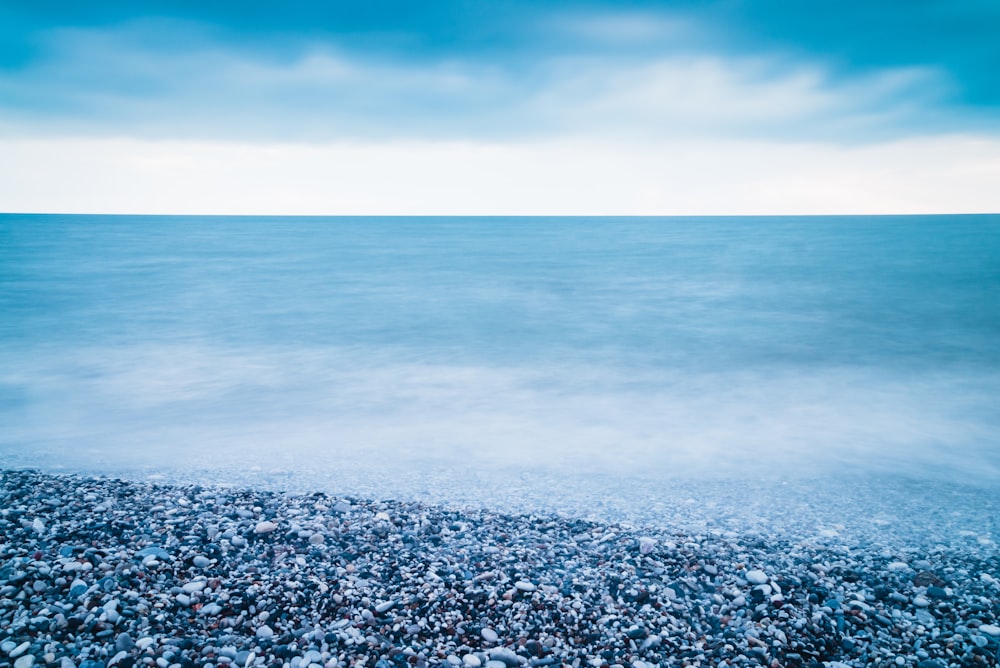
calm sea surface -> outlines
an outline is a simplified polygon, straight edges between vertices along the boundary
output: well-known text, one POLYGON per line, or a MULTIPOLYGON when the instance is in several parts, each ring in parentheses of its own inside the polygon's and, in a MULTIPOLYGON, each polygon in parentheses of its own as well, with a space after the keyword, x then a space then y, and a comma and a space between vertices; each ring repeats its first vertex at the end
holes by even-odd
POLYGON ((234 483, 259 478, 307 487, 332 483, 368 493, 460 498, 522 488, 535 475, 553 496, 600 482, 606 493, 679 481, 760 479, 788 481, 890 475, 936 484, 996 486, 1000 475, 1000 216, 628 219, 602 218, 250 218, 45 216, 0 215, 0 465, 234 483))

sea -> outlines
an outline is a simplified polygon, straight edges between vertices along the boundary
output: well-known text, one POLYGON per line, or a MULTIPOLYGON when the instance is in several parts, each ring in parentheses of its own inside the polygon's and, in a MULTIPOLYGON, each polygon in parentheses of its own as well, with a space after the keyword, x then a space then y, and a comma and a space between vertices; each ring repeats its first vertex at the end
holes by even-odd
POLYGON ((28 215, 0 214, 0 466, 161 482, 245 486, 486 507, 509 512, 546 512, 630 523, 708 528, 783 527, 827 538, 900 526, 942 527, 987 546, 999 539, 1000 495, 1000 215, 661 218, 255 217, 28 215))

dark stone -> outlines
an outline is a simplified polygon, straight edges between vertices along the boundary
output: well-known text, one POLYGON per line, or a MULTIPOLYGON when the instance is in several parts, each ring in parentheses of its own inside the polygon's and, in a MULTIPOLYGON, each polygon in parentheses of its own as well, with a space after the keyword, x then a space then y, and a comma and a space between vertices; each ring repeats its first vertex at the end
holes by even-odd
POLYGON ((932 598, 939 599, 943 599, 948 598, 948 594, 946 590, 939 586, 932 585, 927 588, 927 595, 932 598))
POLYGON ((933 585, 940 587, 943 587, 946 583, 932 572, 928 571, 922 571, 914 576, 913 581, 914 585, 922 587, 933 585))

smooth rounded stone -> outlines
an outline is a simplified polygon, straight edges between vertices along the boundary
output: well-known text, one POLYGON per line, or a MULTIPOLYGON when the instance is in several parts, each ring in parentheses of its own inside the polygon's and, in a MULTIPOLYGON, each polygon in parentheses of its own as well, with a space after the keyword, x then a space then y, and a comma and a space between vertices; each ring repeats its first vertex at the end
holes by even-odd
POLYGON ((948 592, 943 588, 935 585, 931 585, 927 587, 927 595, 932 598, 939 599, 945 599, 949 597, 948 592))
POLYGON ((947 664, 941 660, 935 659, 926 659, 921 661, 917 663, 917 668, 947 668, 947 664))
POLYGON ((656 539, 648 536, 643 536, 638 539, 638 545, 640 554, 646 555, 653 552, 657 543, 656 539))
POLYGON ((246 547, 247 543, 246 539, 239 535, 235 535, 230 538, 230 542, 234 547, 241 548, 246 547))
POLYGON ((913 598, 913 604, 918 607, 927 607, 930 605, 930 601, 925 597, 921 595, 918 595, 913 598))
POLYGON ((257 523, 254 529, 254 533, 258 535, 268 534, 274 532, 279 526, 275 523, 270 521, 265 520, 257 523))
POLYGON ((155 643, 155 639, 149 636, 145 636, 136 640, 136 647, 141 651, 145 651, 151 644, 155 643))
POLYGON ((377 604, 374 609, 377 614, 383 614, 391 609, 396 605, 396 601, 390 600, 377 604))
POLYGON ((533 592, 537 589, 536 585, 530 582, 526 581, 516 581, 514 585, 515 588, 523 592, 533 592))
POLYGON ((507 666, 512 668, 519 665, 519 660, 516 654, 511 650, 505 647, 491 648, 488 654, 490 658, 504 663, 507 666))
POLYGON ((76 598, 81 596, 86 593, 89 588, 87 584, 82 579, 75 579, 71 584, 69 592, 70 598, 76 598))
POLYGON ((313 533, 309 538, 309 543, 312 545, 323 545, 325 541, 325 536, 321 533, 313 533))
POLYGON ((322 662, 322 654, 318 651, 314 649, 309 649, 302 657, 302 661, 307 665, 313 664, 317 664, 322 662))
POLYGON ((750 583, 754 585, 759 585, 767 583, 769 578, 763 570, 750 570, 745 575, 745 579, 750 583))
POLYGON ((63 656, 60 660, 60 664, 59 668, 77 668, 77 667, 73 660, 68 657, 63 656))
POLYGON ((910 566, 906 562, 900 561, 890 562, 886 567, 886 569, 892 571, 902 571, 909 570, 910 566))
POLYGON ((211 563, 210 559, 203 555, 198 555, 193 558, 192 562, 195 567, 200 568, 204 568, 208 567, 211 563))
POLYGON ((128 632, 123 632, 116 637, 115 644, 116 649, 120 651, 127 651, 132 649, 135 645, 135 644, 128 632))
POLYGON ((149 557, 153 557, 160 560, 165 561, 169 560, 171 558, 169 553, 161 547, 155 546, 152 546, 141 549, 135 553, 135 557, 141 559, 145 559, 149 557))
POLYGON ((499 660, 491 659, 486 662, 485 668, 507 668, 507 664, 499 660))
POLYGON ((263 625, 258 627, 256 631, 256 637, 263 639, 272 639, 275 635, 273 630, 267 625, 263 625))
POLYGON ((482 664, 481 660, 475 655, 470 653, 463 656, 462 661, 463 665, 469 668, 480 668, 482 664))
POLYGON ((493 629, 489 628, 483 628, 480 632, 480 634, 484 640, 491 643, 495 643, 499 640, 499 636, 493 629))
POLYGON ((19 646, 14 641, 6 640, 0 643, 0 650, 4 653, 9 655, 12 650, 19 646))
POLYGON ((25 641, 18 645, 17 645, 12 649, 8 651, 9 658, 17 658, 24 654, 30 648, 31 644, 29 641, 25 641))
POLYGON ((35 657, 30 654, 26 654, 17 658, 13 664, 14 668, 31 668, 35 661, 35 657))
POLYGON ((995 625, 991 624, 981 624, 978 628, 979 631, 988 635, 992 637, 1000 637, 1000 626, 995 625))
POLYGON ((189 582, 182 585, 182 590, 186 593, 195 593, 199 592, 203 590, 206 584, 205 580, 198 580, 189 582))

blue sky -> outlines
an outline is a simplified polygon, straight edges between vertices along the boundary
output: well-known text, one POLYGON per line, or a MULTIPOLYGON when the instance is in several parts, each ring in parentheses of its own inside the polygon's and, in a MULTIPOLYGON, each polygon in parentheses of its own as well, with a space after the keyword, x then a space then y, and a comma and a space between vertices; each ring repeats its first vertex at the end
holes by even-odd
POLYGON ((836 213, 1000 210, 1000 125, 1000 2, 984 1, 469 2, 125 2, 0 2, 0 184, 0 210, 225 213, 836 213))

